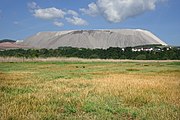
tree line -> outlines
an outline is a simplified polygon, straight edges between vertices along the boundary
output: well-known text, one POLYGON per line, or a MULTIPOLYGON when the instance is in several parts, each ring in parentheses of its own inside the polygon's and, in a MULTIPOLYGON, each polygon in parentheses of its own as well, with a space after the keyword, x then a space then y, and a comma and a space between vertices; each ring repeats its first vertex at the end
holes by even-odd
POLYGON ((150 51, 132 51, 132 48, 130 47, 124 48, 124 49, 116 47, 111 47, 107 49, 90 49, 82 48, 64 47, 60 47, 57 49, 19 49, 5 50, 1 50, 0 53, 0 57, 14 57, 33 58, 37 58, 60 57, 76 57, 80 58, 97 59, 125 59, 144 60, 180 60, 180 49, 174 48, 168 49, 167 51, 167 48, 162 48, 161 50, 157 51, 156 50, 150 51))

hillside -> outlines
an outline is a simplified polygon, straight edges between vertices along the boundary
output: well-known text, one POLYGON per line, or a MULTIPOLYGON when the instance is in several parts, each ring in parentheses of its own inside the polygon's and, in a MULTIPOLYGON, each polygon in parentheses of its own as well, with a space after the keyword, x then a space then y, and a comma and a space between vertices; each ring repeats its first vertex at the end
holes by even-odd
POLYGON ((4 40, 0 40, 0 43, 9 42, 13 43, 17 41, 9 39, 8 39, 2 39, 4 40))
POLYGON ((68 46, 80 48, 92 48, 90 49, 101 48, 106 49, 110 47, 131 47, 135 46, 157 44, 166 45, 168 45, 150 32, 145 30, 137 29, 113 29, 111 30, 73 30, 69 31, 49 32, 41 32, 24 40, 23 44, 29 46, 36 48, 55 48, 68 46))

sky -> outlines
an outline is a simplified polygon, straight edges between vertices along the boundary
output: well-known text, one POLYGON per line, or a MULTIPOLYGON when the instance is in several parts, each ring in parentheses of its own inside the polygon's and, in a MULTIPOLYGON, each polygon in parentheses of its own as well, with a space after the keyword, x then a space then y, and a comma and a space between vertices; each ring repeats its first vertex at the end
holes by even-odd
POLYGON ((7 39, 22 40, 39 32, 48 31, 78 30, 106 29, 140 29, 149 30, 158 37, 165 42, 170 45, 180 46, 180 0, 0 0, 0 39, 7 39))

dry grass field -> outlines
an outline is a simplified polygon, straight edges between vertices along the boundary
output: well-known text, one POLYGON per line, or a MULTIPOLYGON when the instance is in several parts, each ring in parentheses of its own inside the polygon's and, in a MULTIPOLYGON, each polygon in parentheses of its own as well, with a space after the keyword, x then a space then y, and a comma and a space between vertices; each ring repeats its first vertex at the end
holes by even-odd
POLYGON ((0 120, 62 120, 64 119, 69 120, 180 120, 180 62, 151 62, 147 63, 121 62, 60 62, 8 62, 0 63, 0 120))

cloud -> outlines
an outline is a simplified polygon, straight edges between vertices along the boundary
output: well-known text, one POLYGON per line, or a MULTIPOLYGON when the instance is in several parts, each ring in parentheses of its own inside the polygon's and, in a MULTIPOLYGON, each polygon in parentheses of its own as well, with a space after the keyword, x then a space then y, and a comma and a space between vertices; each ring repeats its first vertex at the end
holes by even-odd
POLYGON ((37 4, 36 2, 30 2, 26 5, 28 6, 30 12, 32 12, 36 9, 40 9, 40 8, 37 4))
POLYGON ((74 16, 71 18, 66 18, 67 22, 68 22, 74 25, 81 26, 88 25, 87 21, 86 21, 81 18, 74 16))
POLYGON ((88 9, 81 8, 80 11, 84 13, 85 14, 92 16, 95 16, 99 14, 99 11, 97 5, 95 3, 91 3, 88 5, 88 9))
POLYGON ((50 20, 51 19, 64 18, 64 16, 66 13, 60 9, 58 9, 54 7, 51 8, 39 9, 34 10, 34 14, 33 15, 38 18, 50 20))
POLYGON ((68 14, 74 16, 79 16, 79 14, 77 12, 72 10, 68 10, 67 13, 68 14))
POLYGON ((52 23, 56 26, 60 27, 64 25, 62 22, 55 21, 52 23))
POLYGON ((78 18, 79 14, 76 11, 72 10, 66 10, 64 11, 60 9, 54 7, 46 8, 41 8, 36 4, 38 3, 32 2, 30 3, 27 4, 27 5, 34 17, 46 20, 52 20, 52 23, 57 26, 60 27, 64 25, 62 22, 58 22, 59 19, 66 19, 66 21, 74 25, 82 26, 87 25, 88 25, 87 21, 86 21, 83 19, 79 17, 78 18))
POLYGON ((27 4, 27 5, 30 10, 31 13, 32 11, 33 15, 34 16, 41 19, 50 19, 48 20, 59 18, 64 18, 65 13, 66 14, 63 10, 55 8, 56 7, 44 8, 45 9, 40 8, 39 4, 38 6, 36 2, 31 2, 27 4))
POLYGON ((83 8, 80 9, 80 11, 88 15, 94 16, 99 14, 96 13, 98 13, 104 17, 107 21, 117 23, 117 22, 121 22, 129 18, 142 14, 147 11, 153 10, 155 9, 158 2, 162 2, 165 0, 97 0, 96 3, 93 3, 89 4, 87 9, 83 8))

